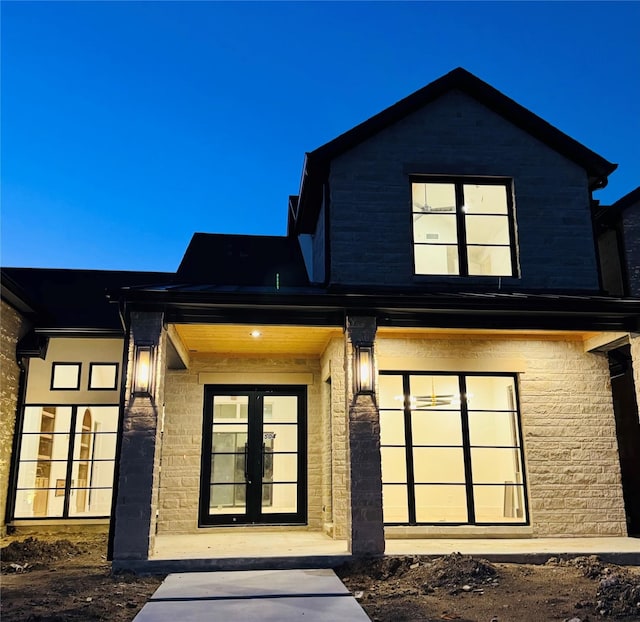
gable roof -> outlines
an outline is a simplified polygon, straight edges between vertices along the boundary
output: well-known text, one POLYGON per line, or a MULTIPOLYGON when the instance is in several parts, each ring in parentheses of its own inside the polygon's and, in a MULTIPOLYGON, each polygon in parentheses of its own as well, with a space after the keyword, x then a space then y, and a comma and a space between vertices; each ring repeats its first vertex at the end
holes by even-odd
POLYGON ((122 334, 122 329, 118 306, 109 302, 106 293, 108 289, 172 281, 174 277, 173 273, 62 269, 26 268, 3 267, 1 271, 2 295, 10 303, 35 323, 36 330, 47 333, 69 332, 112 333, 122 334))
POLYGON ((306 154, 299 199, 296 212, 290 223, 296 233, 310 232, 315 223, 320 206, 322 186, 332 159, 344 153, 388 127, 452 90, 459 90, 469 95, 516 126, 530 134, 587 171, 592 189, 606 186, 608 176, 617 168, 617 164, 611 163, 553 126, 496 89, 464 69, 459 67, 311 152, 306 154))
POLYGON ((219 285, 244 287, 249 286, 307 286, 309 282, 302 254, 297 239, 283 236, 264 236, 194 233, 176 274, 176 283, 219 285))

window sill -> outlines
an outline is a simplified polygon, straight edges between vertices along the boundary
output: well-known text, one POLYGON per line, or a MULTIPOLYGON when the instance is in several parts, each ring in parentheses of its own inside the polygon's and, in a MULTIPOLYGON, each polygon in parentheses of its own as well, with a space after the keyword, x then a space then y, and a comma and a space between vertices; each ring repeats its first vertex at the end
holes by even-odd
POLYGON ((463 539, 480 538, 532 538, 534 529, 529 525, 522 525, 512 526, 508 525, 490 526, 483 526, 463 525, 461 526, 393 526, 385 527, 385 539, 394 539, 459 538, 463 539))

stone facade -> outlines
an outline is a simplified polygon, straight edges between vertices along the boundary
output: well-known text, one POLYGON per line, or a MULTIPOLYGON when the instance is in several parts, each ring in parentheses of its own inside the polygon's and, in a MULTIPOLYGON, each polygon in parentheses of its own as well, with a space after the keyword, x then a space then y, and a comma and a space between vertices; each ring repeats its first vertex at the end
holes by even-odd
POLYGON ((117 502, 112 530, 114 535, 113 560, 145 560, 153 550, 156 530, 160 468, 160 458, 166 360, 166 332, 163 328, 163 316, 159 313, 133 312, 131 319, 128 359, 128 371, 125 382, 125 403, 123 417, 117 493, 117 502), (151 396, 132 396, 135 343, 154 344, 156 348, 155 361, 152 369, 155 379, 151 396))
POLYGON ((345 540, 348 536, 349 514, 349 456, 347 432, 347 396, 345 370, 344 362, 345 346, 343 338, 333 338, 328 345, 322 357, 322 378, 330 383, 330 413, 329 413, 331 444, 324 444, 325 450, 329 452, 324 456, 324 464, 328 462, 331 474, 330 479, 325 480, 323 498, 331 498, 331 514, 327 513, 325 520, 331 521, 334 538, 345 540))
POLYGON ((21 314, 3 300, 0 312, 2 318, 0 348, 0 537, 6 534, 5 520, 10 466, 20 383, 20 369, 16 360, 16 346, 19 340, 26 334, 29 324, 21 314))
POLYGON ((196 533, 198 529, 198 509, 200 490, 200 461, 202 446, 203 406, 204 384, 199 383, 200 374, 235 374, 234 384, 268 384, 268 382, 256 382, 256 373, 264 379, 273 376, 273 384, 282 384, 282 375, 312 375, 313 383, 307 386, 308 473, 307 477, 308 495, 308 529, 321 530, 328 519, 323 512, 323 502, 327 495, 323 491, 323 481, 327 474, 322 439, 326 433, 323 429, 323 384, 321 378, 319 360, 312 358, 246 358, 230 356, 193 356, 188 370, 171 370, 167 372, 165 391, 165 412, 162 453, 162 474, 159 493, 158 533, 196 533))
MULTIPOLYGON (((330 200, 331 282, 337 284, 391 285, 424 287, 424 282, 437 283, 452 281, 446 277, 414 277, 412 259, 411 191, 410 174, 496 176, 513 178, 517 244, 521 278, 481 278, 485 288, 512 287, 522 289, 599 290, 599 285, 586 174, 584 170, 467 95, 452 91, 331 161, 330 200)), ((459 288, 479 281, 455 276, 455 283, 459 288)))
POLYGON ((532 535, 536 537, 567 536, 626 536, 625 517, 608 364, 606 355, 585 353, 582 341, 506 337, 486 339, 469 337, 450 339, 427 339, 393 338, 386 336, 377 340, 380 369, 412 369, 428 371, 475 371, 518 372, 520 404, 532 535))

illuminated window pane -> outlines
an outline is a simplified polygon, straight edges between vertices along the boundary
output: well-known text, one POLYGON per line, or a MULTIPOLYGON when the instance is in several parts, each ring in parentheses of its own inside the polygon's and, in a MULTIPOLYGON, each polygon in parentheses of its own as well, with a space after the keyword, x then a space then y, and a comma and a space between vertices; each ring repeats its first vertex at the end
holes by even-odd
POLYGON ((457 246, 449 245, 433 245, 417 244, 415 247, 415 270, 417 274, 448 275, 455 275, 459 274, 459 263, 457 246))
POLYGON ((476 519, 480 522, 505 523, 521 523, 525 514, 524 495, 524 487, 520 485, 510 485, 506 484, 497 486, 474 486, 473 490, 476 519))
POLYGON ((519 483, 521 477, 522 467, 520 461, 520 451, 515 448, 471 448, 472 473, 474 483, 513 484, 519 483))
POLYGON ((467 248, 468 258, 468 265, 469 275, 502 276, 510 276, 512 273, 511 260, 511 249, 508 247, 476 246, 471 246, 467 248))
POLYGON ((117 364, 101 364, 94 363, 90 365, 89 389, 115 389, 117 385, 117 364))
POLYGON ((460 410, 460 398, 459 381, 457 376, 433 375, 416 375, 410 377, 410 388, 411 392, 410 401, 412 409, 460 410))
POLYGON ((414 212, 435 213, 455 213, 456 209, 455 185, 451 183, 412 183, 412 203, 414 212))
POLYGON ((466 216, 465 218, 467 241, 468 244, 496 244, 509 245, 510 240, 509 235, 508 218, 501 216, 466 216))
POLYGON ((383 485, 383 518, 385 523, 408 523, 408 512, 407 489, 406 485, 383 485))
POLYGON ((402 376, 398 375, 380 375, 378 379, 378 389, 379 393, 380 407, 384 409, 402 409, 404 406, 404 401, 402 376))
POLYGON ((82 366, 78 363, 54 363, 52 366, 52 379, 51 388, 60 390, 64 389, 71 390, 75 390, 79 388, 80 384, 80 368, 82 366))
POLYGON ((516 412, 477 412, 469 411, 469 424, 470 444, 477 447, 482 446, 496 446, 519 447, 519 437, 516 412))
POLYGON ((405 445, 404 413, 402 411, 390 411, 380 410, 381 445, 405 445))
POLYGON ((468 523, 468 517, 465 487, 463 485, 457 486, 446 485, 442 486, 434 485, 416 485, 415 489, 416 507, 416 522, 439 523, 468 523))
POLYGON ((458 239, 456 219, 455 215, 425 214, 413 214, 413 226, 414 240, 416 243, 421 242, 432 244, 456 244, 458 239))
POLYGON ((462 446, 462 431, 461 418, 459 413, 415 411, 412 414, 412 439, 414 445, 449 445, 462 446))
POLYGON ((459 483, 464 484, 465 480, 465 475, 463 453, 462 448, 433 448, 413 447, 413 459, 414 477, 416 483, 459 483))
POLYGON ((503 185, 480 185, 466 184, 463 186, 464 202, 464 212, 469 213, 498 214, 508 214, 506 187, 503 185))
POLYGON ((382 471, 382 479, 383 483, 404 483, 407 481, 406 470, 406 462, 405 449, 401 447, 381 447, 382 471))
POLYGON ((467 376, 466 383, 468 408, 474 410, 516 410, 515 397, 515 389, 513 377, 507 376, 467 376))

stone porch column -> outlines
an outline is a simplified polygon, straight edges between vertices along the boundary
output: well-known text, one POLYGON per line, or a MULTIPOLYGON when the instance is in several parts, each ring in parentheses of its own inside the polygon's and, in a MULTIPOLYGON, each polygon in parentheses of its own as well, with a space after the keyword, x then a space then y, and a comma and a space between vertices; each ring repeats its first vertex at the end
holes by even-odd
POLYGON ((117 497, 112 527, 114 560, 147 560, 153 549, 156 529, 156 513, 158 505, 158 490, 162 420, 164 400, 164 381, 166 365, 166 332, 163 327, 163 314, 151 312, 131 312, 128 348, 128 362, 125 383, 124 406, 117 497), (136 343, 155 346, 155 357, 151 372, 155 377, 152 387, 151 396, 133 396, 133 375, 135 371, 134 355, 136 343))
POLYGON ((376 318, 364 317, 347 317, 345 348, 345 391, 348 415, 350 519, 349 540, 349 550, 354 556, 383 555, 385 546, 382 507, 382 490, 379 413, 375 394, 356 395, 354 389, 354 366, 356 346, 373 345, 376 331, 376 318))

